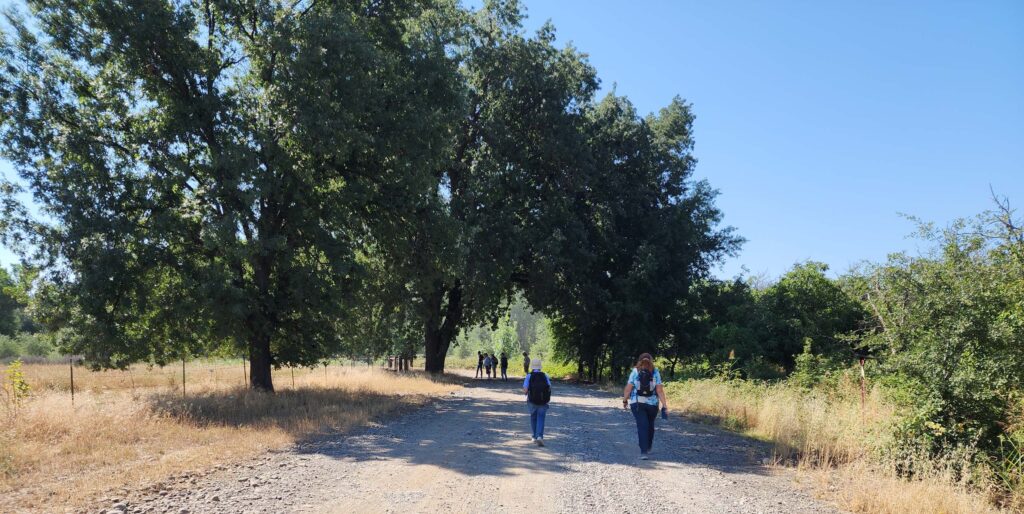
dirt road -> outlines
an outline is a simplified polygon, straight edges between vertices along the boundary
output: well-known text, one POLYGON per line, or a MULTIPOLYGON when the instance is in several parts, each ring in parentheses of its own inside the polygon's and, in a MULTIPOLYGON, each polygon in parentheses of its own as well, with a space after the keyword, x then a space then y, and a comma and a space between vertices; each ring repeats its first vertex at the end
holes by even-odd
POLYGON ((337 513, 416 512, 672 512, 695 513, 802 513, 837 512, 833 507, 797 489, 788 473, 760 466, 767 449, 759 443, 673 417, 667 422, 660 420, 651 461, 640 461, 633 419, 614 395, 583 387, 555 384, 544 449, 530 442, 529 419, 518 380, 505 383, 467 380, 471 384, 460 392, 391 422, 348 436, 311 442, 198 478, 184 479, 174 487, 96 507, 124 512, 332 512, 337 513))

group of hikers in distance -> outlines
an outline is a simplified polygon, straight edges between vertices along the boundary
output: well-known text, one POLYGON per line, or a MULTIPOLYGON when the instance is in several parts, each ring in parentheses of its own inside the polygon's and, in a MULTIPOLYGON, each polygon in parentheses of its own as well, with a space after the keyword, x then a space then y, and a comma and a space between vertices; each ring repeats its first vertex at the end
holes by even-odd
MULTIPOLYGON (((487 379, 498 378, 498 371, 500 366, 501 378, 503 381, 507 381, 508 357, 506 353, 502 352, 499 358, 492 353, 489 354, 478 351, 478 364, 476 370, 475 378, 484 378, 485 372, 487 379)), ((527 366, 529 362, 528 352, 524 352, 524 373, 528 372, 527 366)))
MULTIPOLYGON (((662 419, 667 419, 668 407, 660 373, 654 365, 651 353, 641 354, 624 387, 622 401, 623 408, 630 408, 636 423, 641 460, 648 460, 653 444, 655 432, 655 423, 660 411, 662 419)), ((523 384, 522 389, 526 397, 532 432, 532 441, 539 446, 544 446, 544 432, 546 415, 551 399, 551 381, 549 375, 543 372, 541 359, 535 358, 531 360, 524 351, 524 372, 528 368, 523 384)), ((502 376, 504 377, 508 359, 502 354, 502 376)))

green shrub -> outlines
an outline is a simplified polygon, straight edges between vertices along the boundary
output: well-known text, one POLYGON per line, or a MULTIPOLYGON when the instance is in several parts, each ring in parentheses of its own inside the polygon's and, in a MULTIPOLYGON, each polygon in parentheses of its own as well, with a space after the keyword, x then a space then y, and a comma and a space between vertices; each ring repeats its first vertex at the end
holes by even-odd
POLYGON ((54 353, 55 348, 46 335, 42 334, 21 335, 22 344, 24 355, 38 357, 45 357, 54 353))
POLYGON ((795 357, 795 364, 793 373, 789 376, 789 381, 795 385, 808 390, 813 388, 825 379, 831 367, 829 360, 825 356, 819 355, 814 355, 812 347, 812 342, 810 338, 805 338, 803 352, 795 357))
POLYGON ((0 360, 15 358, 21 356, 23 352, 23 349, 19 340, 14 337, 4 335, 0 335, 0 360))
POLYGON ((24 357, 28 356, 37 357, 45 357, 55 353, 55 348, 48 336, 44 334, 27 334, 23 333, 12 336, 0 335, 0 359, 7 360, 19 357, 24 357))
POLYGON ((999 483, 1007 493, 1008 498, 1006 502, 1011 509, 1024 509, 1024 428, 1000 439, 1000 447, 999 452, 993 460, 992 468, 999 483))

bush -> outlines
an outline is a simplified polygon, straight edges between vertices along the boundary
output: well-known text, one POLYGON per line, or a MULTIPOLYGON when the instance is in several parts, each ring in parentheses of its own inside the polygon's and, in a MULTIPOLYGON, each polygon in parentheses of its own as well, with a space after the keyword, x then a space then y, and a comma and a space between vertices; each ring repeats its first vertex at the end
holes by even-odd
POLYGON ((22 346, 24 350, 24 355, 36 357, 45 357, 53 354, 55 349, 49 338, 43 334, 35 334, 27 335, 27 334, 20 337, 23 342, 22 346))
POLYGON ((0 360, 12 359, 21 356, 23 352, 23 349, 19 340, 14 337, 4 335, 0 335, 0 360))
POLYGON ((27 334, 23 333, 12 336, 0 335, 0 360, 8 360, 20 357, 45 357, 49 356, 55 352, 55 348, 46 334, 27 334))
POLYGON ((810 338, 806 338, 804 344, 803 352, 795 357, 795 365, 793 373, 789 377, 790 382, 799 387, 806 389, 812 389, 827 377, 831 364, 825 356, 814 354, 812 348, 812 342, 810 338))

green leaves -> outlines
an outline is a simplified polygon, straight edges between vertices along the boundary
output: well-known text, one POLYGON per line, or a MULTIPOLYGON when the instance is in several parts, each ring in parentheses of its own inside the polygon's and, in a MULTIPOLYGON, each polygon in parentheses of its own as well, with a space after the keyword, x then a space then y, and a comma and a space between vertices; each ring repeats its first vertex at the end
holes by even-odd
POLYGON ((918 257, 895 255, 887 263, 868 268, 865 298, 880 331, 867 340, 883 357, 883 368, 901 378, 930 400, 918 407, 909 429, 926 437, 930 451, 947 451, 961 446, 995 450, 1003 427, 1009 426, 1014 395, 1024 384, 1024 359, 1019 341, 1024 340, 1024 330, 1016 321, 1022 302, 1020 263, 1014 255, 1022 249, 1012 212, 985 213, 976 220, 959 220, 940 232, 925 226, 922 231, 936 245, 931 253, 918 257), (929 423, 940 425, 944 430, 929 430, 929 423))
POLYGON ((353 279, 359 272, 354 253, 373 237, 386 242, 391 209, 382 214, 375 206, 413 204, 443 153, 438 134, 447 134, 459 101, 454 62, 445 52, 450 30, 413 27, 424 9, 413 3, 376 10, 354 5, 313 3, 209 2, 30 2, 34 15, 32 27, 13 19, 14 31, 0 46, 10 65, 0 75, 0 144, 54 222, 54 229, 37 231, 42 249, 58 261, 48 269, 61 319, 76 329, 67 350, 82 353, 99 366, 119 366, 141 359, 161 363, 182 355, 204 354, 227 342, 253 355, 253 385, 270 389, 269 366, 314 363, 341 350, 343 326, 355 306, 353 279))

